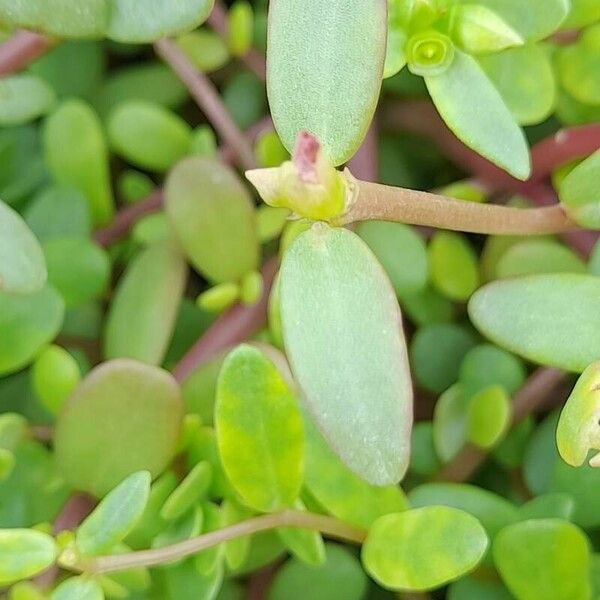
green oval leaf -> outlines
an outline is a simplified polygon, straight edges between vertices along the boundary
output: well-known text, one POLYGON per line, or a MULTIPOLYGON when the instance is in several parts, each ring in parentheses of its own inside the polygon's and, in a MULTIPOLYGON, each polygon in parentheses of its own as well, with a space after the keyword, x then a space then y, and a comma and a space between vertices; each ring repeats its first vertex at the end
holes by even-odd
POLYGON ((407 469, 412 419, 412 391, 400 311, 390 282, 368 247, 353 233, 344 229, 333 229, 319 222, 297 238, 284 256, 279 283, 283 329, 286 349, 292 369, 305 396, 309 409, 328 442, 351 469, 371 483, 382 485, 399 482, 407 469))
POLYGON ((339 459, 328 446, 315 426, 309 418, 305 418, 306 448, 305 486, 320 505, 337 518, 367 529, 380 515, 404 511, 409 505, 400 487, 396 485, 382 486, 371 485, 355 474, 345 465, 339 459))
POLYGON ((179 388, 173 377, 163 370, 130 360, 122 359, 108 362, 94 369, 81 383, 67 401, 57 422, 55 436, 55 451, 57 462, 68 481, 76 488, 100 496, 105 494, 130 474, 142 470, 147 470, 156 477, 167 465, 175 453, 182 419, 183 405, 179 388))
POLYGON ((0 0, 0 13, 3 22, 17 26, 45 32, 60 37, 70 38, 101 37, 104 31, 107 17, 106 0, 47 0, 40 2, 28 0, 0 0))
POLYGON ((50 412, 56 416, 66 399, 75 388, 81 379, 81 371, 76 359, 66 350, 60 346, 52 345, 42 351, 37 357, 31 369, 31 380, 32 386, 43 405, 50 412))
POLYGON ((161 105, 143 100, 132 100, 119 104, 109 115, 107 125, 108 137, 113 149, 126 160, 132 164, 143 169, 161 172, 169 168, 189 151, 191 142, 191 129, 187 122, 161 105))
POLYGON ((254 207, 249 193, 232 170, 219 162, 206 158, 195 157, 181 161, 170 174, 165 188, 166 212, 175 230, 178 239, 190 261, 198 271, 214 283, 240 280, 247 272, 258 270, 259 248, 254 207))
POLYGON ((503 278, 546 273, 587 273, 587 268, 585 262, 577 253, 559 242, 551 240, 540 240, 533 239, 516 243, 503 254, 498 261, 496 268, 496 278, 503 278))
POLYGON ((569 216, 576 222, 582 226, 596 229, 600 228, 600 193, 598 189, 598 180, 600 176, 600 149, 574 168, 565 178, 559 186, 561 204, 569 216))
POLYGON ((51 109, 56 97, 53 89, 41 78, 27 74, 21 74, 0 79, 0 126, 8 126, 21 124, 35 119, 44 114, 51 109))
POLYGON ((26 579, 44 570, 53 564, 58 552, 57 546, 52 536, 30 529, 0 529, 0 585, 6 585, 22 579, 26 579))
POLYGON ((518 123, 522 125, 529 125, 538 123, 546 119, 552 112, 556 98, 556 86, 552 64, 548 54, 541 46, 534 44, 530 44, 523 47, 511 49, 501 52, 478 57, 478 62, 497 90, 518 123))
POLYGON ((468 411, 470 396, 465 391, 462 385, 458 383, 453 385, 440 395, 434 408, 433 425, 433 440, 436 451, 443 462, 447 462, 457 455, 467 441, 468 411))
POLYGON ((570 0, 529 0, 526 4, 520 0, 479 0, 478 4, 486 6, 498 14, 527 40, 539 40, 548 36, 558 28, 566 17, 570 8, 570 0))
POLYGON ((57 183, 68 184, 80 190, 86 197, 89 203, 94 223, 98 225, 104 225, 111 221, 114 211, 114 202, 111 188, 107 148, 100 122, 97 115, 88 104, 80 100, 68 100, 59 106, 57 110, 49 116, 43 129, 46 161, 51 172, 57 183))
POLYGON ((542 598, 551 598, 555 600, 583 600, 590 597, 589 564, 589 543, 583 532, 576 526, 558 519, 536 519, 510 525, 499 533, 494 542, 493 553, 495 563, 504 581, 511 592, 520 600, 538 600, 542 598))
POLYGON ((67 308, 84 304, 99 297, 105 289, 108 283, 110 272, 110 261, 105 250, 88 239, 64 238, 47 241, 44 245, 43 249, 47 265, 49 282, 62 296, 65 301, 67 308))
POLYGON ((78 190, 70 186, 55 185, 46 188, 36 195, 23 213, 25 221, 34 234, 42 243, 57 238, 87 238, 91 232, 91 219, 89 205, 84 195, 78 190))
POLYGON ((427 282, 428 272, 428 258, 425 244, 421 236, 411 227, 403 224, 379 221, 367 221, 359 224, 356 231, 373 252, 385 270, 397 294, 401 298, 423 291, 427 282))
POLYGON ((466 301, 479 286, 479 272, 477 256, 469 242, 467 237, 455 232, 443 231, 435 234, 431 240, 428 250, 430 263, 431 281, 434 287, 449 299, 456 301, 466 301))
POLYGON ((488 537, 484 529, 477 519, 464 511, 443 506, 432 506, 383 516, 372 525, 362 549, 362 560, 367 571, 384 587, 395 590, 419 591, 436 588, 469 572, 481 561, 488 545, 488 537))
POLYGON ((150 491, 151 476, 148 471, 140 471, 130 475, 116 487, 108 493, 94 510, 82 523, 77 529, 75 539, 76 547, 82 554, 92 556, 106 553, 122 541, 132 530, 142 515, 147 503, 150 491))
POLYGON ((559 51, 557 63, 560 80, 566 91, 578 101, 588 105, 600 105, 600 26, 596 24, 584 30, 576 42, 567 46, 559 51))
POLYGON ((596 334, 600 328, 600 278, 578 274, 551 274, 530 276, 488 284, 476 292, 469 304, 469 313, 472 321, 481 332, 498 344, 532 361, 580 373, 593 361, 600 359, 600 337, 596 334))
POLYGON ((215 411, 215 423, 219 450, 227 476, 246 504, 257 510, 266 512, 292 505, 299 494, 303 471, 304 437, 302 422, 294 396, 274 365, 258 350, 250 346, 242 345, 232 352, 224 362, 219 378, 215 411))
POLYGON ((47 272, 44 257, 39 243, 19 214, 4 203, 0 201, 0 291, 11 293, 20 293, 25 294, 39 291, 44 285, 47 278, 47 272))
POLYGON ((443 73, 424 77, 432 99, 443 119, 456 136, 468 146, 519 179, 528 179, 531 170, 528 146, 525 138, 499 93, 478 64, 472 57, 456 49, 453 62, 443 73), (481 118, 473 118, 477 114, 481 118))
MULTIPOLYGON (((599 425, 600 413, 600 363, 596 362, 587 367, 578 380, 561 413, 556 432, 556 439, 559 452, 562 458, 569 464, 573 466, 581 466, 585 461, 591 448, 600 451, 600 429, 599 425)), ((597 458, 593 457, 590 464, 597 467, 597 458)))
POLYGON ((99 583, 94 580, 83 577, 71 577, 60 584, 51 594, 50 600, 104 600, 104 593, 99 583))
POLYGON ((347 161, 358 148, 367 131, 378 101, 386 49, 386 2, 379 0, 310 0, 300 3, 294 0, 274 0, 269 7, 269 25, 267 59, 267 85, 271 111, 276 128, 284 145, 291 151, 299 131, 307 130, 320 140, 326 153, 336 166, 347 161))
POLYGON ((346 600, 360 600, 364 598, 368 587, 368 581, 358 561, 350 551, 342 546, 330 543, 326 547, 326 562, 319 566, 308 565, 296 559, 289 560, 277 572, 269 593, 269 600, 338 600, 342 598, 346 600))
POLYGON ((212 466, 206 461, 202 461, 195 465, 181 482, 172 492, 165 501, 160 512, 160 516, 166 520, 171 520, 179 518, 197 502, 207 491, 211 483, 212 475, 212 466))
POLYGON ((499 442, 509 428, 512 414, 510 398, 503 387, 499 385, 493 385, 474 394, 470 400, 467 412, 467 433, 469 441, 479 447, 485 449, 491 448, 499 442))
POLYGON ((110 16, 106 33, 107 37, 119 42, 134 43, 146 43, 165 37, 173 36, 194 29, 204 22, 212 10, 214 0, 183 0, 175 3, 169 0, 106 0, 110 11, 110 16))
POLYGON ((129 265, 118 286, 107 317, 104 345, 104 351, 107 358, 117 358, 126 357, 157 365, 164 359, 175 325, 178 309, 183 295, 186 278, 186 266, 183 257, 170 241, 156 243, 143 250, 129 265))
POLYGON ((455 508, 469 513, 475 516, 485 529, 492 539, 500 530, 518 520, 519 516, 517 508, 510 502, 504 498, 490 491, 468 484, 442 483, 431 483, 418 486, 409 493, 409 502, 414 508, 440 505, 455 508))
POLYGON ((51 341, 58 333, 63 322, 64 304, 59 294, 51 286, 47 286, 31 294, 24 295, 0 293, 0 374, 10 373, 23 367, 33 360, 35 356, 43 346, 51 341))

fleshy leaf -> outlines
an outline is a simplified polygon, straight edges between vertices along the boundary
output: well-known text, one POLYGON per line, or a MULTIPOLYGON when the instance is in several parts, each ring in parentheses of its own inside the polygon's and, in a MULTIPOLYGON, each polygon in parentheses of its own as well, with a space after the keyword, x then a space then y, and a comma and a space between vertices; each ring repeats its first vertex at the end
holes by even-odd
POLYGON ((453 62, 443 73, 424 77, 433 101, 440 114, 448 126, 460 140, 483 156, 522 180, 527 179, 531 170, 528 146, 525 138, 499 93, 478 64, 472 57, 456 49, 453 62))
POLYGON ((439 505, 451 507, 471 514, 478 519, 492 539, 500 530, 518 520, 519 514, 516 507, 506 499, 494 493, 470 484, 442 483, 431 483, 418 486, 411 491, 409 498, 411 506, 416 507, 435 506, 439 505))
POLYGON ((180 161, 170 174, 166 184, 166 211, 180 243, 193 266, 213 283, 219 283, 238 280, 249 272, 257 270, 259 261, 259 245, 256 227, 254 206, 248 192, 230 168, 214 160, 197 157, 180 161))
POLYGON ((408 503, 400 487, 395 485, 381 487, 372 485, 356 475, 345 465, 339 459, 328 446, 315 426, 309 418, 305 418, 306 450, 305 485, 308 490, 321 506, 337 518, 367 529, 378 517, 386 514, 400 512, 408 508, 408 503))
POLYGON ((482 448, 488 449, 496 445, 506 432, 510 424, 511 416, 511 406, 510 399, 502 385, 493 385, 474 394, 470 400, 467 413, 467 427, 469 441, 482 448))
POLYGON ((395 590, 420 591, 439 587, 473 570, 483 557, 488 545, 488 537, 485 530, 477 519, 464 511, 443 506, 430 506, 381 517, 372 525, 362 550, 362 560, 367 571, 384 587, 395 590))
POLYGON ((286 148, 291 151, 299 132, 306 129, 322 142, 326 153, 336 166, 343 163, 353 155, 362 141, 372 118, 378 101, 385 56, 387 23, 385 0, 308 0, 300 3, 295 0, 274 0, 269 7, 269 25, 267 59, 267 83, 270 106, 276 128, 286 148))
POLYGON ((510 525, 500 532, 494 541, 493 550, 494 561, 504 581, 511 592, 520 600, 538 600, 542 598, 551 598, 555 600, 569 600, 590 598, 589 568, 590 556, 589 543, 584 533, 576 526, 558 519, 534 519, 510 525))
POLYGON ((156 243, 143 250, 130 264, 118 285, 107 319, 104 346, 106 358, 115 358, 126 357, 157 365, 162 362, 172 335, 186 279, 186 266, 183 257, 171 241, 156 243))
POLYGON ((84 304, 99 297, 107 286, 110 273, 110 263, 106 251, 88 239, 82 238, 63 238, 48 241, 43 245, 43 249, 47 266, 49 283, 62 295, 67 308, 84 304))
POLYGON ((543 39, 555 31, 561 24, 569 12, 570 6, 569 0, 530 0, 526 3, 519 0, 479 0, 478 4, 483 5, 493 10, 526 39, 532 41, 543 39))
POLYGON ((20 369, 33 360, 35 356, 43 346, 53 340, 58 333, 63 322, 64 310, 64 304, 60 295, 50 286, 46 286, 39 291, 26 295, 12 294, 0 292, 0 374, 6 374, 20 369))
POLYGON ((453 34, 459 45, 467 52, 474 54, 499 51, 514 46, 523 44, 523 38, 496 13, 482 4, 459 3, 455 7, 451 18, 453 23, 453 34))
MULTIPOLYGON (((569 397, 561 413, 556 432, 556 439, 559 452, 561 456, 568 464, 578 467, 584 463, 591 449, 600 451, 600 363, 596 362, 586 368, 569 397)), ((593 466, 599 466, 598 459, 595 455, 589 463, 593 466)))
POLYGON ((0 291, 11 293, 30 293, 40 290, 45 284, 47 277, 47 271, 43 253, 38 241, 18 213, 4 203, 0 201, 0 291))
POLYGON ((556 86, 552 64, 548 55, 539 45, 529 44, 522 47, 507 50, 478 57, 478 62, 499 93, 516 120, 520 125, 529 125, 539 123, 548 117, 553 110, 556 98, 556 86), (536 77, 531 77, 534 72, 536 77))
POLYGON ((559 51, 557 64, 559 77, 566 91, 578 101, 588 105, 600 105, 600 25, 597 24, 584 30, 576 42, 567 46, 559 51))
POLYGON ((0 0, 0 21, 15 26, 38 30, 60 37, 73 37, 77 38, 98 37, 102 36, 105 28, 107 16, 106 0, 47 0, 40 2, 29 0, 0 0))
POLYGON ((172 376, 163 370, 127 359, 106 362, 93 370, 81 383, 68 400, 57 422, 55 437, 56 459, 64 475, 75 488, 100 496, 105 494, 130 474, 142 470, 149 470, 154 477, 165 468, 175 453, 182 420, 183 405, 179 388, 172 376))
POLYGON ((57 546, 53 538, 47 534, 30 529, 0 529, 0 585, 6 585, 21 579, 26 579, 44 570, 53 564, 58 552, 57 546))
POLYGON ((278 570, 269 593, 270 600, 338 600, 342 598, 346 600, 362 600, 365 596, 368 585, 367 578, 355 556, 346 548, 340 545, 328 543, 326 547, 326 562, 319 566, 308 565, 296 559, 289 560, 278 570))
POLYGON ((150 491, 151 476, 148 471, 140 471, 129 476, 110 492, 103 499, 90 515, 84 520, 77 530, 75 538, 76 547, 84 555, 97 555, 106 553, 122 541, 132 530, 142 515, 147 503, 150 491))
POLYGON ((552 274, 530 276, 494 282, 485 286, 476 292, 469 304, 469 314, 474 325, 485 335, 501 346, 534 362, 581 373, 590 363, 600 359, 600 339, 597 334, 600 327, 600 278, 579 274, 552 274))
POLYGON ((367 244, 376 256, 388 275, 397 295, 402 298, 422 291, 426 285, 428 273, 428 259, 426 247, 421 236, 416 233, 414 229, 404 224, 379 221, 367 221, 360 224, 357 229, 357 233, 367 244))
POLYGON ((53 89, 41 78, 28 74, 21 74, 0 79, 0 127, 17 125, 31 121, 46 113, 51 109, 56 97, 53 89))
POLYGON ((105 596, 101 586, 97 581, 84 577, 71 577, 62 582, 51 594, 50 600, 104 600, 105 596))
POLYGON ((407 469, 412 419, 412 391, 400 311, 390 282, 372 253, 359 237, 346 229, 333 229, 322 223, 318 223, 296 239, 284 257, 279 281, 284 340, 291 367, 304 394, 309 409, 328 442, 351 469, 371 483, 383 485, 399 482, 407 469))
POLYGON ((45 154, 49 169, 57 183, 72 185, 81 191, 86 197, 90 205, 93 220, 96 225, 106 225, 111 219, 114 212, 114 202, 111 188, 107 148, 99 118, 88 104, 80 100, 68 100, 60 105, 56 111, 52 113, 46 121, 44 131, 45 154))
POLYGON ((225 471, 233 486, 248 506, 266 512, 292 505, 298 496, 302 480, 304 456, 304 435, 301 417, 293 394, 275 366, 257 349, 243 344, 232 352, 224 362, 219 378, 215 411, 215 421, 218 445, 225 471))
POLYGON ((118 154, 137 167, 158 172, 166 171, 177 161, 189 152, 191 143, 191 128, 181 117, 158 104, 142 100, 132 100, 119 104, 109 115, 107 125, 108 135, 111 145, 118 154))
POLYGON ((597 186, 600 178, 600 150, 598 150, 572 170, 566 177, 559 186, 561 203, 565 211, 575 222, 584 227, 600 229, 600 191, 597 186))
POLYGON ((205 21, 212 9, 215 0, 185 0, 174 3, 170 0, 105 0, 109 7, 110 15, 106 35, 115 41, 129 43, 146 43, 162 38, 193 30, 205 21))

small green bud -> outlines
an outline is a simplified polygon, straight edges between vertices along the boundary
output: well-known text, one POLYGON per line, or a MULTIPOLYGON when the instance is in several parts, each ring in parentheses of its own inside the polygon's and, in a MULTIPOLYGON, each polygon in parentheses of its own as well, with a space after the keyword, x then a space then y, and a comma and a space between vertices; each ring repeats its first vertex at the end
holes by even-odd
POLYGON ((434 30, 428 30, 413 35, 408 41, 406 48, 406 56, 409 70, 416 75, 427 76, 433 76, 438 75, 446 71, 450 66, 454 58, 454 46, 450 38, 434 30))
POLYGON ((242 280, 240 290, 240 298, 241 302, 248 305, 255 304, 261 297, 263 289, 263 279, 261 273, 254 271, 247 274, 242 280))
POLYGON ((349 173, 337 171, 322 150, 319 141, 309 132, 301 132, 298 137, 292 159, 283 163, 280 167, 247 171, 246 176, 255 187, 266 204, 275 207, 287 207, 300 216, 315 220, 329 221, 343 214, 351 202, 356 186, 349 173))
POLYGON ((199 307, 209 312, 219 313, 225 310, 238 300, 240 293, 240 289, 239 285, 233 282, 226 282, 217 285, 209 289, 198 296, 197 303, 199 307))
MULTIPOLYGON (((585 462, 590 449, 600 450, 600 362, 596 362, 587 367, 578 380, 561 413, 556 432, 556 439, 559 452, 564 461, 573 466, 580 466, 585 462)), ((596 453, 590 460, 589 464, 594 467, 600 466, 600 454, 596 453)))

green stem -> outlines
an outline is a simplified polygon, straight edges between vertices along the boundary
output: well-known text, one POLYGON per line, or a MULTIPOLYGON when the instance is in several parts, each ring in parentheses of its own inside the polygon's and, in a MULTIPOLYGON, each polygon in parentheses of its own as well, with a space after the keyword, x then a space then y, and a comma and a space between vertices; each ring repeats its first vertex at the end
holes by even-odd
POLYGON ((280 527, 289 527, 316 530, 334 538, 361 545, 366 536, 366 531, 328 516, 305 512, 287 510, 277 513, 263 515, 175 544, 161 548, 134 552, 120 555, 104 556, 85 560, 80 563, 74 564, 72 568, 93 575, 121 571, 139 567, 150 567, 181 559, 197 553, 226 541, 280 527))
POLYGON ((496 235, 539 235, 569 231, 579 228, 570 221, 559 205, 541 208, 523 209, 490 204, 482 204, 457 200, 426 192, 388 186, 362 181, 355 181, 358 191, 350 207, 339 220, 339 225, 344 225, 359 221, 370 220, 391 221, 466 232, 496 235))

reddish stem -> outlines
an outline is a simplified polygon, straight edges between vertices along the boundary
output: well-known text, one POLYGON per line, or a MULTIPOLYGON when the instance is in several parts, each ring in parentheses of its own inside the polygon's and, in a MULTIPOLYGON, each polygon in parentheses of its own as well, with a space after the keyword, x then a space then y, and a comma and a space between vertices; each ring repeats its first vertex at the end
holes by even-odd
POLYGON ((180 382, 184 380, 200 366, 218 355, 227 349, 246 340, 262 327, 266 319, 269 294, 278 266, 278 259, 272 258, 263 265, 262 273, 264 284, 263 293, 260 300, 254 305, 236 305, 220 316, 204 334, 188 351, 172 371, 175 378, 180 382))
MULTIPOLYGON (((227 10, 220 0, 216 0, 212 11, 207 21, 214 31, 220 35, 223 39, 227 40, 229 29, 227 10)), ((262 82, 266 82, 266 66, 264 57, 254 48, 250 48, 244 55, 240 57, 246 65, 262 82)))
POLYGON ((0 45, 0 74, 1 76, 20 71, 28 66, 52 47, 52 43, 50 39, 43 35, 24 30, 20 30, 11 35, 13 36, 0 45))
POLYGON ((112 222, 107 226, 101 229, 95 231, 93 237, 96 242, 105 247, 112 245, 126 236, 134 225, 143 217, 159 210, 162 206, 163 198, 162 189, 156 188, 147 198, 129 206, 118 212, 112 222))
POLYGON ((191 95, 214 127, 217 132, 228 145, 234 149, 244 169, 251 169, 255 167, 255 159, 252 147, 231 117, 212 81, 206 76, 198 71, 180 50, 176 42, 168 39, 163 39, 155 42, 154 47, 158 55, 171 67, 188 89, 191 95))

